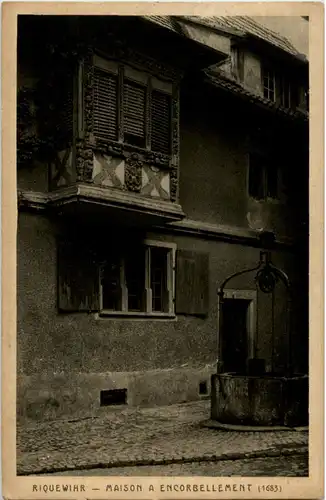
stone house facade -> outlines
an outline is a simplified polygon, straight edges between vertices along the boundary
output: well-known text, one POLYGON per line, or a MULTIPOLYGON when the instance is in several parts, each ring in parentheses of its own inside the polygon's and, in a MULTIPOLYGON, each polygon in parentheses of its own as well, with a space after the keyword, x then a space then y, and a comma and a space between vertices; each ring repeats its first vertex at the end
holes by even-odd
MULTIPOLYGON (((142 17, 98 16, 20 16, 18 24, 17 169, 18 208, 17 261, 18 272, 17 391, 18 417, 23 418, 52 418, 109 404, 150 405, 194 400, 209 395, 211 374, 216 371, 218 286, 230 273, 254 265, 259 257, 259 230, 273 231, 277 240, 272 258, 287 272, 294 285, 295 337, 292 356, 296 371, 307 371, 308 327, 307 299, 308 281, 308 63, 287 40, 247 18, 142 17)), ((257 319, 257 311, 247 304, 256 303, 253 285, 239 281, 236 296, 246 300, 229 304, 231 317, 240 320, 229 327, 239 330, 226 354, 229 371, 243 370, 254 349, 271 371, 271 346, 268 310, 257 319), (256 338, 246 322, 249 309, 260 333, 256 338)), ((287 354, 282 333, 282 299, 277 303, 274 371, 281 371, 287 354)))

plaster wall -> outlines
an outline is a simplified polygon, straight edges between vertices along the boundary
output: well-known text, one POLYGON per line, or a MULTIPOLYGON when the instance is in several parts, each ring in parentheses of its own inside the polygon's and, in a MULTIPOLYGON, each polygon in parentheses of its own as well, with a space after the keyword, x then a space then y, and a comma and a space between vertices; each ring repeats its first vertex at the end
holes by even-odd
MULTIPOLYGON (((20 213, 18 224, 18 326, 17 349, 18 393, 18 412, 21 417, 38 418, 58 416, 65 413, 70 405, 70 412, 89 410, 99 405, 99 390, 128 387, 128 404, 144 404, 180 402, 199 398, 198 388, 201 381, 209 383, 210 375, 214 373, 217 349, 217 286, 229 273, 257 264, 258 250, 239 245, 172 235, 150 233, 146 236, 178 243, 178 248, 210 253, 210 312, 206 318, 178 315, 176 319, 169 320, 98 318, 92 313, 58 314, 57 309, 57 282, 56 237, 61 233, 61 226, 57 221, 38 214, 20 213)), ((260 316, 260 334, 258 344, 258 355, 270 363, 271 343, 266 314, 260 316)), ((280 334, 277 355, 278 366, 282 367, 286 357, 285 340, 280 334)), ((284 266, 291 268, 291 256, 280 254, 277 259, 284 266)), ((252 288, 252 284, 239 280, 233 287, 252 288)))
POLYGON ((244 87, 248 90, 253 92, 258 95, 263 95, 262 89, 261 70, 261 61, 259 57, 254 54, 250 52, 246 51, 244 54, 244 87))
POLYGON ((293 207, 289 206, 285 190, 281 159, 285 157, 276 138, 274 151, 279 150, 280 163, 274 166, 279 169, 278 189, 279 193, 279 200, 267 200, 258 202, 249 196, 248 191, 249 163, 249 150, 247 144, 247 127, 246 118, 240 117, 236 119, 237 113, 236 102, 231 103, 229 107, 219 106, 204 100, 199 103, 192 103, 191 109, 188 108, 188 101, 181 101, 180 156, 180 182, 179 192, 181 205, 188 218, 203 222, 249 229, 248 214, 262 216, 265 223, 265 229, 273 230, 279 238, 293 236, 295 231, 295 220, 293 207))

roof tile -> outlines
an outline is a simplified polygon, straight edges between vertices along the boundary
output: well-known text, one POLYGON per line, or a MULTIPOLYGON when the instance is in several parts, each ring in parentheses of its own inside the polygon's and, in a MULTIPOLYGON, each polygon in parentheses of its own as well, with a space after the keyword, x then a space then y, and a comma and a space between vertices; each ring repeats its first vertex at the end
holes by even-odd
POLYGON ((176 17, 170 16, 143 16, 148 20, 177 33, 180 33, 177 20, 191 21, 215 29, 224 31, 228 34, 242 36, 250 35, 258 38, 282 50, 291 55, 302 59, 302 56, 290 42, 288 39, 275 32, 248 16, 213 16, 209 17, 189 16, 180 16, 176 17))
POLYGON ((229 91, 242 97, 253 103, 257 103, 263 106, 263 107, 273 109, 278 112, 293 119, 300 119, 306 121, 308 120, 308 114, 306 111, 298 109, 294 110, 286 108, 259 95, 253 93, 246 89, 240 84, 209 70, 205 70, 205 74, 208 80, 208 82, 219 88, 229 91))

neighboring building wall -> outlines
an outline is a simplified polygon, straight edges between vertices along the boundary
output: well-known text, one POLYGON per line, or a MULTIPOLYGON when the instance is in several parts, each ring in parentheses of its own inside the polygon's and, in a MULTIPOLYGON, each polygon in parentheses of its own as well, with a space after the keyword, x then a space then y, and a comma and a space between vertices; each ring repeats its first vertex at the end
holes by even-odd
POLYGON ((48 166, 40 163, 36 164, 35 163, 29 168, 25 168, 23 174, 17 176, 17 186, 18 190, 34 191, 39 192, 48 192, 48 166))
MULTIPOLYGON (((36 123, 34 119, 35 108, 35 104, 33 96, 37 87, 38 79, 35 70, 28 64, 19 67, 17 77, 18 101, 18 108, 20 105, 24 107, 24 112, 28 107, 28 111, 30 120, 26 120, 26 114, 25 112, 24 120, 28 122, 28 127, 22 127, 22 134, 24 138, 29 137, 31 141, 33 137, 35 140, 38 134, 36 123)), ((19 168, 17 179, 17 188, 23 190, 44 192, 48 191, 48 178, 49 174, 47 165, 31 159, 28 164, 28 168, 24 168, 23 174, 19 168)), ((30 146, 26 145, 26 149, 30 149, 31 157, 33 156, 30 146)))
POLYGON ((60 61, 53 67, 49 61, 45 61, 41 70, 38 66, 38 61, 25 59, 19 55, 20 62, 18 66, 17 83, 17 162, 18 167, 17 188, 21 190, 47 192, 51 188, 63 187, 75 182, 76 178, 72 163, 72 136, 73 122, 72 75, 68 72, 69 63, 60 61))

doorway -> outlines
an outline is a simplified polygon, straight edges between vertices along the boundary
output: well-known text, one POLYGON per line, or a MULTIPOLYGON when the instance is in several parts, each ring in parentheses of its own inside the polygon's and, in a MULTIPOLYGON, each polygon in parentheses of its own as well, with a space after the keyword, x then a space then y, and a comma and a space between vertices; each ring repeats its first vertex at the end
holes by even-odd
POLYGON ((246 291, 225 291, 222 311, 223 317, 223 338, 221 338, 223 369, 227 372, 246 373, 248 359, 253 356, 253 344, 255 333, 255 314, 256 292, 246 291))

